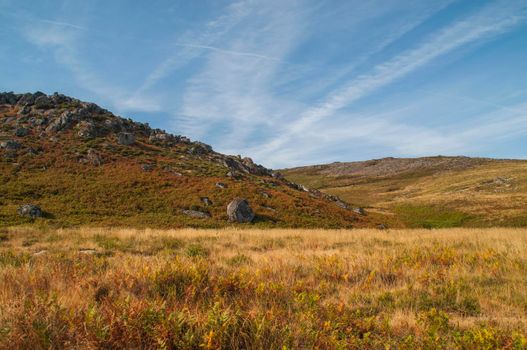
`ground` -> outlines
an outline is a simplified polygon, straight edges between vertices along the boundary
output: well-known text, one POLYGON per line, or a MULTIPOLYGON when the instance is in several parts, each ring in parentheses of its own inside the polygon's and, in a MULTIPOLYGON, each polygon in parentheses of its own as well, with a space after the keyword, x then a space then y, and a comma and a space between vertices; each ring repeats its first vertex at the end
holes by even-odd
POLYGON ((355 230, 244 229, 196 230, 158 230, 83 228, 57 230, 17 227, 2 230, 0 238, 0 348, 86 348, 245 349, 356 348, 387 349, 446 348, 489 349, 498 348, 527 349, 527 229, 355 230))

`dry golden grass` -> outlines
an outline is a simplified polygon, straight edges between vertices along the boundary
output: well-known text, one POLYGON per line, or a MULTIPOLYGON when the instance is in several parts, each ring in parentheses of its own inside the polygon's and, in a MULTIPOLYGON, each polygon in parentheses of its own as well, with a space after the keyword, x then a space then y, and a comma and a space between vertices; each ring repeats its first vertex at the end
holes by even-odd
POLYGON ((29 228, 12 228, 0 234, 0 348, 165 348, 170 349, 209 348, 291 349, 306 348, 414 348, 522 349, 527 347, 527 229, 373 230, 148 230, 93 228, 41 231, 29 228))

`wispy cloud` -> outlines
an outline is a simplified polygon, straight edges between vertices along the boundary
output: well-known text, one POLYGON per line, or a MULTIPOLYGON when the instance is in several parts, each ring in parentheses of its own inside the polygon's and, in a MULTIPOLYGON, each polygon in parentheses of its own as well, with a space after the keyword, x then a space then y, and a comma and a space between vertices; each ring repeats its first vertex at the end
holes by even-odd
MULTIPOLYGON (((463 73, 451 74, 458 82, 421 87, 424 75, 436 72, 436 63, 454 66, 474 49, 527 22, 527 5, 524 1, 508 0, 465 4, 456 0, 425 0, 320 2, 312 0, 234 0, 226 6, 205 7, 203 13, 186 17, 187 6, 177 6, 179 19, 172 14, 163 17, 164 3, 155 4, 147 9, 127 9, 133 15, 159 24, 159 28, 146 24, 131 28, 128 21, 116 22, 101 30, 100 23, 107 19, 90 6, 59 1, 41 8, 50 10, 41 13, 26 5, 1 17, 20 16, 10 21, 34 47, 33 56, 49 60, 48 52, 57 64, 53 69, 76 83, 85 96, 121 113, 140 111, 153 112, 159 126, 208 142, 221 152, 249 155, 265 165, 277 167, 307 163, 363 158, 375 154, 414 155, 474 152, 487 140, 514 137, 525 131, 525 117, 517 108, 523 108, 524 85, 488 99, 485 94, 472 93, 460 82, 469 76, 463 73), (118 62, 110 62, 100 49, 122 54, 118 62), (404 82, 409 94, 393 89, 397 82, 404 82), (453 103, 457 108, 442 107, 453 103)), ((9 9, 18 8, 12 1, 9 9)))
MULTIPOLYGON (((224 19, 229 25, 229 36, 221 36, 223 50, 216 52, 210 52, 207 57, 208 63, 200 73, 191 78, 183 100, 183 106, 177 115, 177 127, 197 137, 209 136, 220 124, 225 137, 213 140, 220 150, 227 152, 233 152, 241 149, 249 152, 255 149, 265 148, 268 138, 282 132, 296 121, 291 119, 307 107, 303 103, 277 95, 274 90, 279 85, 295 79, 295 74, 290 74, 296 67, 288 62, 287 56, 301 44, 309 39, 309 34, 317 31, 317 27, 311 24, 311 19, 321 9, 317 6, 308 6, 306 1, 283 2, 279 1, 246 1, 241 3, 243 16, 235 16, 235 20, 224 19), (224 52, 251 53, 238 57, 231 57, 224 52), (265 53, 256 55, 252 52, 265 53)), ((440 5, 426 5, 389 35, 360 57, 354 57, 348 68, 347 72, 371 55, 375 54, 417 26, 434 12, 443 8, 451 1, 446 1, 440 5)), ((351 18, 356 24, 348 24, 351 28, 362 25, 363 18, 375 16, 371 12, 377 9, 386 9, 375 4, 370 6, 357 2, 359 8, 351 18)), ((306 89, 332 83, 325 76, 322 81, 309 82, 306 89)), ((333 82, 347 73, 340 71, 332 78, 333 82)))
POLYGON ((278 116, 269 114, 269 109, 273 108, 277 111, 290 109, 287 103, 281 103, 274 97, 270 88, 277 71, 283 64, 288 54, 300 37, 303 26, 303 11, 301 1, 290 1, 286 3, 279 1, 256 2, 252 1, 244 4, 249 7, 243 11, 245 18, 238 18, 238 23, 223 44, 229 52, 260 52, 264 55, 226 55, 222 52, 211 51, 207 57, 207 62, 201 72, 190 79, 183 100, 183 105, 179 113, 189 117, 185 128, 198 136, 207 134, 213 128, 217 128, 219 123, 228 136, 221 139, 221 148, 230 149, 239 147, 246 142, 253 132, 264 125, 276 120, 278 116), (269 60, 269 56, 275 59, 269 60))
POLYGON ((76 29, 82 30, 86 30, 88 29, 82 26, 66 22, 57 21, 45 19, 35 19, 38 21, 44 23, 50 24, 56 26, 66 27, 76 29))
POLYGON ((281 61, 280 59, 273 57, 254 53, 229 50, 211 46, 195 44, 184 44, 176 43, 175 46, 193 48, 209 50, 230 55, 239 56, 243 56, 256 58, 273 61, 281 61))
POLYGON ((114 85, 110 80, 102 78, 81 59, 82 55, 78 52, 77 44, 82 41, 82 36, 87 34, 90 30, 85 27, 61 21, 57 21, 35 18, 30 25, 23 26, 23 32, 27 40, 33 44, 42 48, 48 48, 54 51, 54 55, 55 59, 60 65, 69 70, 79 85, 93 94, 109 101, 114 107, 121 111, 159 111, 161 107, 154 97, 137 94, 133 95, 124 88, 114 85), (80 31, 72 31, 71 28, 82 30, 80 31))
POLYGON ((243 19, 247 16, 251 6, 252 0, 238 0, 227 7, 224 14, 208 22, 201 30, 197 32, 190 30, 183 34, 177 36, 173 43, 167 43, 168 46, 174 46, 178 48, 158 65, 145 79, 142 85, 137 90, 137 94, 149 89, 176 70, 183 67, 191 61, 199 56, 204 49, 208 50, 217 51, 223 50, 212 45, 219 39, 228 32, 243 19), (179 49, 184 47, 186 50, 179 49))
MULTIPOLYGON (((294 139, 316 126, 318 122, 332 116, 341 109, 349 106, 356 101, 389 84, 410 74, 435 59, 461 47, 481 41, 505 32, 525 19, 527 15, 526 5, 516 1, 500 1, 487 6, 475 14, 466 19, 462 20, 431 36, 419 46, 409 50, 377 66, 369 73, 362 75, 330 94, 322 103, 302 113, 301 117, 286 126, 282 132, 270 142, 257 151, 262 158, 269 162, 274 162, 277 150, 281 150, 285 147, 290 147, 299 143, 294 139)), ((303 148, 295 147, 301 155, 303 148)), ((293 161, 295 159, 283 159, 282 162, 293 161)))

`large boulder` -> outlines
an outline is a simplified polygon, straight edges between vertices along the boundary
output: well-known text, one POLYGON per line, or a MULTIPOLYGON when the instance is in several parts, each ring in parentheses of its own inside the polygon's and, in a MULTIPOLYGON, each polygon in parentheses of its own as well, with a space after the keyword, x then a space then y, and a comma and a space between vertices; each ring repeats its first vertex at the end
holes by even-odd
POLYGON ((212 152, 212 147, 206 144, 199 142, 194 142, 192 147, 188 150, 188 153, 192 155, 203 155, 212 152))
POLYGON ((48 109, 53 107, 53 102, 49 97, 45 95, 41 95, 34 100, 34 107, 38 109, 48 109))
POLYGON ((126 145, 130 145, 134 143, 135 143, 135 138, 134 134, 127 132, 122 132, 118 134, 118 140, 119 144, 126 145))
POLYGON ((35 205, 30 204, 26 204, 21 206, 18 208, 18 214, 21 216, 33 218, 41 217, 42 216, 42 212, 41 208, 35 205))
POLYGON ((229 220, 233 222, 244 223, 253 222, 255 215, 246 199, 241 198, 237 198, 231 201, 227 207, 227 213, 229 220))
POLYGON ((17 102, 18 105, 26 106, 30 106, 34 104, 36 98, 40 97, 40 95, 38 95, 30 93, 25 93, 27 94, 23 94, 17 102))
POLYGON ((20 97, 12 92, 7 92, 5 93, 1 93, 0 96, 0 104, 8 104, 12 105, 16 104, 19 98, 20 97))

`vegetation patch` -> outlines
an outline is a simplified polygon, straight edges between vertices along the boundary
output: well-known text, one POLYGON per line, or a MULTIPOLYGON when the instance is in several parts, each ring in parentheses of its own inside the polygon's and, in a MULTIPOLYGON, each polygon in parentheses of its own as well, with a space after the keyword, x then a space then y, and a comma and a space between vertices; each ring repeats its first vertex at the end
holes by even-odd
POLYGON ((444 207, 406 204, 404 205, 400 205, 394 208, 394 210, 399 219, 405 223, 408 227, 415 228, 427 228, 429 229, 438 228, 461 227, 470 217, 470 216, 462 212, 444 207))

